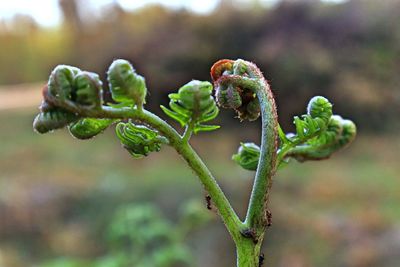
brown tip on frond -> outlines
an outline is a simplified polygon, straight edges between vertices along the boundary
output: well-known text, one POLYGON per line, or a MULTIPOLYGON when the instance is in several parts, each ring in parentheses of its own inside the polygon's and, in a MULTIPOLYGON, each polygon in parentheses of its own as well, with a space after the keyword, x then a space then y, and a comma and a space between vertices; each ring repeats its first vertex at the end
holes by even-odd
POLYGON ((221 76, 225 70, 232 70, 233 65, 234 61, 229 59, 222 59, 213 64, 213 65, 210 72, 213 82, 217 81, 221 76))

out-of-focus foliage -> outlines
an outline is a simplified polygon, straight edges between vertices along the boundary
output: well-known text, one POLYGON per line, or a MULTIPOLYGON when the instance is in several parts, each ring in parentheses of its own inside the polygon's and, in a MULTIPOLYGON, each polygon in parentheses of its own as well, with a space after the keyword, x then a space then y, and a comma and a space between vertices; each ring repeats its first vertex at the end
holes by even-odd
MULTIPOLYGON (((140 161, 132 160, 131 156, 120 148, 114 132, 110 128, 90 142, 75 141, 66 130, 45 138, 31 132, 32 118, 37 109, 0 112, 0 138, 0 266, 13 267, 39 266, 44 261, 61 257, 59 264, 82 264, 82 260, 91 261, 106 255, 110 249, 104 236, 115 212, 121 204, 154 202, 171 225, 186 225, 180 221, 182 212, 176 208, 191 198, 198 198, 203 194, 195 177, 171 149, 163 149, 161 153, 151 153, 148 159, 140 161), (146 163, 150 161, 157 161, 157 166, 146 163)), ((273 224, 264 252, 271 266, 308 266, 357 267, 364 266, 397 267, 399 262, 400 242, 400 190, 399 172, 400 140, 398 134, 369 136, 362 132, 353 145, 328 161, 303 164, 293 162, 279 172, 274 181, 274 191, 271 197, 273 224)), ((224 128, 210 135, 205 135, 194 143, 201 155, 207 155, 207 162, 240 212, 241 203, 248 200, 248 191, 242 188, 251 188, 252 182, 251 175, 229 159, 238 144, 240 132, 224 128)), ((185 240, 194 258, 193 263, 199 266, 234 266, 234 249, 220 221, 216 221, 195 229, 185 240)), ((206 212, 206 201, 193 206, 206 212)), ((187 216, 191 221, 200 222, 195 216, 187 216)), ((252 132, 246 127, 246 136, 252 132)))
POLYGON ((164 217, 154 205, 150 204, 132 204, 121 207, 116 211, 108 227, 105 240, 109 247, 106 253, 94 260, 86 261, 88 260, 73 258, 58 258, 39 265, 43 267, 117 267, 125 266, 146 267, 193 267, 192 256, 189 249, 184 243, 188 230, 206 223, 210 220, 210 216, 204 208, 198 201, 193 200, 184 204, 181 208, 180 221, 174 225, 164 217))
POLYGON ((184 10, 169 10, 159 6, 150 6, 130 13, 117 5, 111 5, 96 17, 80 17, 81 1, 71 1, 62 1, 65 20, 64 28, 46 30, 39 28, 30 18, 18 16, 9 28, 0 24, 0 51, 8 51, 0 54, 0 84, 45 80, 48 72, 56 65, 62 62, 101 73, 116 58, 125 58, 131 61, 144 76, 152 77, 147 84, 152 90, 150 109, 164 103, 166 94, 193 78, 207 81, 210 63, 220 58, 242 58, 253 60, 265 73, 270 80, 280 107, 284 107, 281 119, 286 122, 302 108, 298 103, 304 103, 313 95, 322 94, 338 105, 334 107, 340 114, 351 115, 361 129, 382 129, 382 120, 387 121, 386 125, 396 122, 400 109, 399 71, 400 35, 398 24, 400 15, 400 1, 353 0, 339 4, 315 1, 282 1, 270 7, 265 7, 255 3, 240 7, 232 1, 222 1, 213 13, 206 15, 197 15, 184 10), (71 2, 76 2, 77 8, 68 8, 71 2))

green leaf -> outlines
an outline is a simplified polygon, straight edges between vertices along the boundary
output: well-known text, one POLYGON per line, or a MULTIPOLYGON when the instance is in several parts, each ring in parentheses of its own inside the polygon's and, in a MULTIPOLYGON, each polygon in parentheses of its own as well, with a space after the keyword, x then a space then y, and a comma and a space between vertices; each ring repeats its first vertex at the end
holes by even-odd
POLYGON ((140 158, 147 155, 151 152, 156 152, 160 151, 162 143, 163 144, 169 143, 165 137, 161 136, 155 131, 145 126, 141 125, 136 125, 130 122, 125 123, 121 122, 116 125, 116 133, 122 144, 134 158, 140 158))
POLYGON ((220 126, 218 125, 196 125, 194 128, 194 133, 196 134, 201 131, 212 131, 220 128, 220 126))
POLYGON ((162 105, 160 106, 164 113, 170 117, 178 122, 179 122, 182 127, 186 125, 187 123, 186 118, 182 116, 182 115, 172 111, 165 107, 165 106, 162 105))
POLYGON ((69 130, 71 134, 72 135, 77 138, 83 140, 92 138, 97 135, 101 133, 112 124, 116 120, 112 119, 101 119, 89 118, 85 118, 73 123, 69 126, 69 130))

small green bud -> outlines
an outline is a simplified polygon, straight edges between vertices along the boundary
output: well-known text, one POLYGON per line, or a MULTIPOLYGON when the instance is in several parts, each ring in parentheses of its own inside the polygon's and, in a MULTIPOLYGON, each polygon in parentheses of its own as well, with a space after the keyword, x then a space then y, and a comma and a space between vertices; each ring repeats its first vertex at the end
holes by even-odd
POLYGON ((314 96, 309 102, 307 108, 307 114, 311 116, 313 118, 321 118, 324 122, 327 125, 333 113, 332 112, 332 105, 329 101, 329 100, 324 97, 320 96, 314 96))
POLYGON ((141 76, 136 73, 132 65, 126 60, 121 59, 117 59, 111 64, 107 73, 110 90, 112 94, 112 98, 117 102, 135 104, 140 107, 145 103, 145 98, 147 93, 147 89, 145 83, 145 79, 141 76))
POLYGON ((201 114, 202 111, 210 109, 214 104, 214 100, 211 95, 213 87, 210 82, 204 81, 193 80, 180 88, 177 93, 170 94, 169 97, 176 102, 186 109, 191 111, 192 114, 201 114))
POLYGON ((73 90, 74 84, 74 79, 77 74, 81 72, 81 70, 75 67, 66 65, 59 65, 51 72, 48 83, 48 90, 51 95, 56 98, 62 100, 71 100, 74 89, 73 90))
POLYGON ((33 127, 35 131, 42 134, 58 129, 62 128, 66 126, 72 122, 76 121, 78 118, 75 114, 58 109, 53 109, 44 112, 40 112, 35 118, 33 123, 33 127))
MULTIPOLYGON (((71 66, 59 65, 53 71, 50 76, 48 84, 48 95, 60 101, 69 101, 77 106, 92 107, 100 107, 102 103, 102 83, 97 74, 80 70, 80 69, 71 66)), ((51 99, 47 99, 45 94, 45 100, 51 102, 51 99)))
POLYGON ((100 107, 102 103, 102 83, 100 80, 98 74, 84 71, 76 75, 74 83, 75 86, 74 91, 74 96, 73 100, 75 100, 78 104, 86 106, 91 106, 100 107))
POLYGON ((177 121, 183 126, 193 123, 193 129, 194 133, 201 131, 211 131, 219 128, 219 126, 211 125, 202 125, 201 123, 209 121, 213 119, 218 115, 219 111, 214 99, 211 94, 213 89, 212 84, 206 81, 193 80, 180 88, 177 93, 169 94, 170 102, 169 104, 171 111, 162 105, 161 107, 165 114, 177 121))
POLYGON ((346 120, 342 120, 342 129, 343 127, 342 133, 338 141, 339 145, 343 147, 350 143, 355 139, 357 132, 356 126, 351 120, 347 120, 346 118, 346 120))
POLYGON ((241 144, 238 150, 238 153, 233 155, 232 158, 235 162, 245 169, 248 170, 256 170, 257 168, 260 155, 260 147, 253 143, 241 143, 241 144))
POLYGON ((130 122, 126 123, 121 122, 116 125, 116 133, 122 144, 134 158, 140 158, 147 155, 151 152, 156 152, 160 151, 162 143, 163 144, 169 143, 165 137, 161 136, 155 131, 145 126, 140 125, 136 125, 130 122))
POLYGON ((69 130, 70 132, 75 138, 84 140, 85 139, 89 139, 101 133, 112 124, 115 120, 111 119, 99 119, 89 118, 85 118, 73 123, 69 126, 69 130))

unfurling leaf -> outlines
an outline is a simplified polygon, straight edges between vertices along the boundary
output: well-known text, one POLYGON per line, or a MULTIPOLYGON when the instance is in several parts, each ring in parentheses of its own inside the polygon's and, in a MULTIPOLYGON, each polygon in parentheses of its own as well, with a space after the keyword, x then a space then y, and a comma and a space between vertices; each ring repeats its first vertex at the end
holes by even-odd
POLYGON ((83 71, 75 67, 64 65, 58 65, 52 72, 49 78, 48 88, 44 96, 45 100, 55 106, 54 99, 62 103, 67 102, 77 107, 94 108, 99 108, 102 103, 102 83, 99 78, 99 76, 95 73, 83 71))
POLYGON ((120 103, 124 103, 127 105, 136 105, 141 108, 145 102, 145 98, 147 93, 147 89, 145 83, 145 79, 141 76, 136 73, 132 65, 126 60, 121 59, 117 59, 111 64, 107 73, 109 85, 113 100, 120 103))
POLYGON ((211 69, 211 74, 216 91, 216 98, 218 105, 223 108, 232 109, 237 113, 240 120, 244 120, 255 121, 260 115, 260 106, 254 88, 255 85, 254 80, 249 79, 249 70, 244 61, 239 59, 235 61, 224 59, 226 60, 221 60, 215 63, 211 69))
POLYGON ((194 133, 202 131, 211 131, 219 128, 219 126, 213 125, 203 125, 202 123, 212 120, 218 115, 219 111, 214 99, 211 94, 213 89, 210 82, 193 80, 180 88, 177 93, 169 94, 170 101, 169 105, 170 109, 163 106, 160 106, 166 115, 180 123, 183 127, 192 124, 194 133))
POLYGON ((156 152, 160 151, 162 143, 163 144, 169 143, 165 137, 161 136, 155 131, 142 125, 136 125, 130 122, 125 123, 121 122, 116 125, 116 133, 122 144, 134 158, 140 158, 147 155, 151 152, 156 152))
POLYGON ((72 113, 68 112, 55 108, 40 112, 35 118, 33 123, 33 127, 36 132, 43 134, 58 129, 62 128, 66 126, 70 123, 75 121, 79 118, 72 113))
POLYGON ((257 168, 260 155, 260 147, 253 143, 241 143, 241 144, 238 150, 238 153, 233 155, 232 159, 243 168, 247 170, 256 170, 257 168))
POLYGON ((89 118, 85 118, 70 124, 69 129, 70 133, 76 138, 84 140, 85 139, 89 139, 101 133, 102 132, 112 124, 112 123, 116 121, 112 119, 101 119, 89 118))

